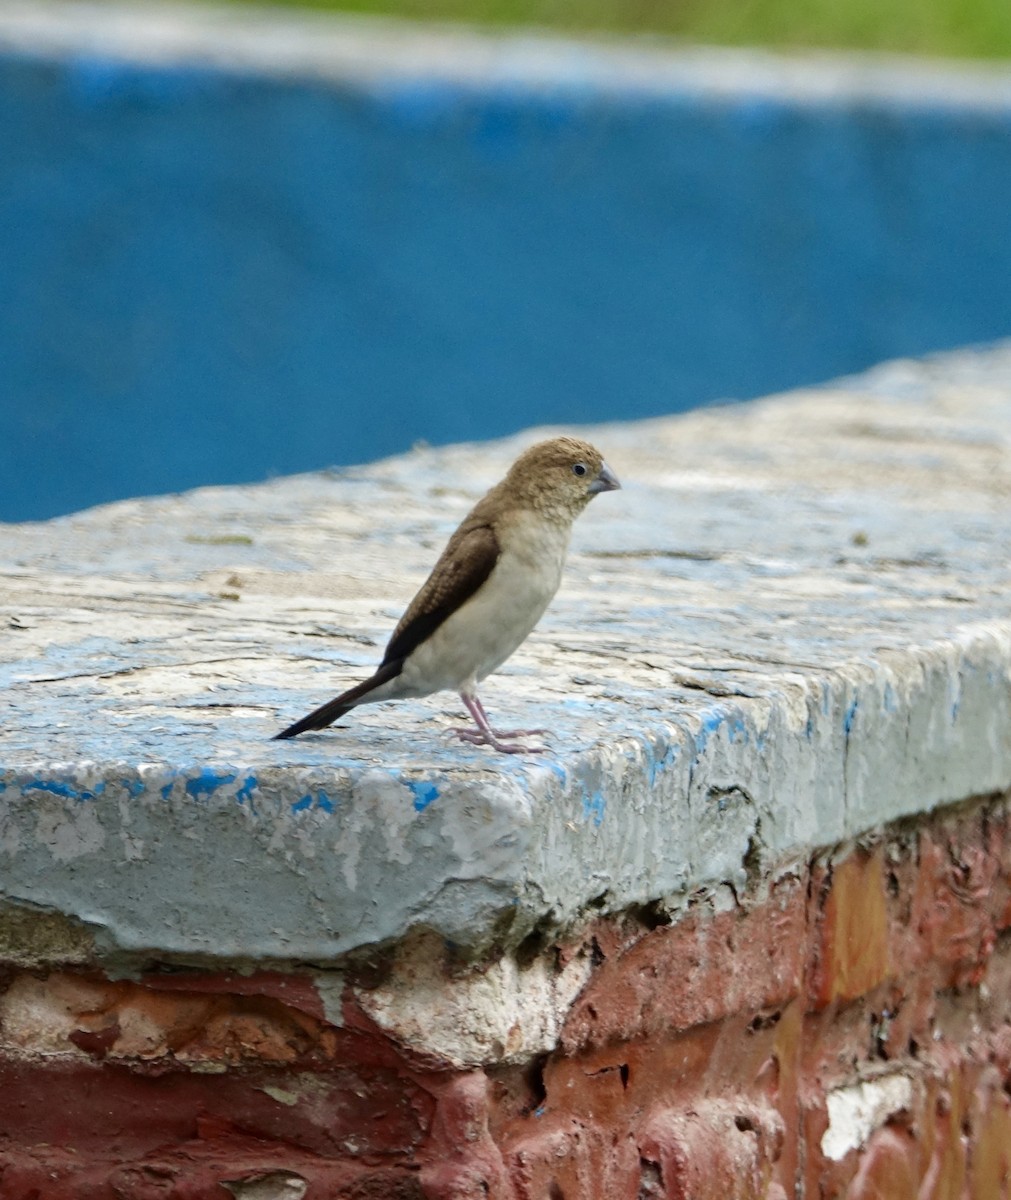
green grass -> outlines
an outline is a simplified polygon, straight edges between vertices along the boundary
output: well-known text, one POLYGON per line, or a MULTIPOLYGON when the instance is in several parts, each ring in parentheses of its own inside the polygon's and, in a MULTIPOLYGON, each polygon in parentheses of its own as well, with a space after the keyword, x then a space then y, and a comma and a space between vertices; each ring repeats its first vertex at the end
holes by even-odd
POLYGON ((766 45, 787 48, 849 48, 961 57, 1011 58, 1011 0, 269 0, 295 7, 503 25, 532 25, 566 31, 659 33, 703 43, 766 45))

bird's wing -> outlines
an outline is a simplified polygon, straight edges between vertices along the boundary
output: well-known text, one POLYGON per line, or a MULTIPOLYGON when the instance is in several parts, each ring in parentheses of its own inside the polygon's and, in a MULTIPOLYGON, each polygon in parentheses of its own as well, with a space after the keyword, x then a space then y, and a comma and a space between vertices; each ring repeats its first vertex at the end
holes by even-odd
POLYGON ((382 665, 405 658, 481 587, 492 571, 500 554, 499 542, 492 527, 483 521, 472 525, 467 521, 454 533, 428 578, 414 598, 395 629, 386 650, 382 665))

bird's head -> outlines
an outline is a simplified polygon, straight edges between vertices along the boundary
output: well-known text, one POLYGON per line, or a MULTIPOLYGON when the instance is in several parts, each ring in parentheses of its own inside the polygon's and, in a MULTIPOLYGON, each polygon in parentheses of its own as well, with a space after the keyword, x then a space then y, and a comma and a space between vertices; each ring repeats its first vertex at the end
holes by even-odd
POLYGON ((511 493, 524 505, 560 519, 574 520, 596 493, 620 488, 620 483, 605 463, 599 451, 589 443, 579 439, 563 436, 538 443, 526 450, 512 465, 505 482, 511 493))

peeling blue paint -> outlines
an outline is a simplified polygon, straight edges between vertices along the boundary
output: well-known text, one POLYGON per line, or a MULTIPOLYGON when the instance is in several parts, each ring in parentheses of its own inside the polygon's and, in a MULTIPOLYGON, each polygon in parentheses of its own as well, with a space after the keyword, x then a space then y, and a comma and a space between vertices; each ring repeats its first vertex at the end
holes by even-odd
POLYGON ((105 791, 106 785, 105 781, 100 782, 93 790, 77 789, 64 782, 49 780, 35 779, 24 785, 21 790, 26 793, 30 791, 41 791, 80 802, 90 801, 105 791))
POLYGON ((435 784, 409 780, 408 785, 414 795, 413 805, 416 811, 422 812, 439 797, 439 791, 435 784))
POLYGON ((742 714, 738 711, 729 712, 721 707, 714 707, 703 714, 701 728, 695 738, 696 756, 703 754, 710 738, 721 726, 726 726, 730 740, 733 744, 740 737, 745 743, 749 738, 749 733, 742 714))
POLYGON ((329 814, 333 813, 335 809, 335 804, 326 791, 321 789, 315 793, 307 793, 299 799, 291 804, 292 811, 299 812, 310 810, 321 810, 329 814))
POLYGON ((236 799, 241 803, 251 803, 254 791, 258 788, 258 782, 255 775, 250 775, 245 778, 242 786, 236 793, 236 799))
POLYGON ((648 778, 650 787, 654 786, 658 776, 676 763, 679 752, 679 747, 671 742, 667 744, 662 755, 658 756, 655 745, 646 740, 646 749, 648 778))
POLYGON ((219 774, 210 768, 204 768, 199 775, 188 780, 185 785, 185 790, 188 795, 195 799, 213 794, 218 788, 234 782, 236 778, 236 774, 219 774))
POLYGON ((555 775, 563 786, 567 784, 568 778, 568 771, 562 763, 553 761, 545 764, 550 771, 555 775))
POLYGON ((606 801, 602 792, 598 790, 583 797, 583 813, 584 819, 591 819, 595 827, 599 827, 604 819, 606 808, 606 801))

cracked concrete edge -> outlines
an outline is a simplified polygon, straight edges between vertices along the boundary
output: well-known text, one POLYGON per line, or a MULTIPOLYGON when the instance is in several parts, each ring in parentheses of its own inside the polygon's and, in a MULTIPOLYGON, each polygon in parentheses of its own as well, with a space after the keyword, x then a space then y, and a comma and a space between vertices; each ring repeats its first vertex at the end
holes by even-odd
POLYGON ((480 956, 519 945, 534 930, 547 935, 577 922, 586 911, 602 914, 661 900, 675 907, 692 893, 728 885, 741 896, 771 873, 821 847, 859 836, 890 820, 1011 785, 1011 627, 991 623, 963 629, 955 639, 872 662, 847 663, 821 677, 781 681, 775 696, 716 698, 674 722, 644 719, 640 735, 599 742, 591 751, 526 769, 524 780, 491 772, 462 778, 304 768, 255 770, 234 764, 192 770, 79 763, 0 773, 0 847, 11 857, 5 893, 16 905, 70 914, 87 928, 99 955, 218 961, 338 963, 349 952, 428 928, 466 955, 480 956))

